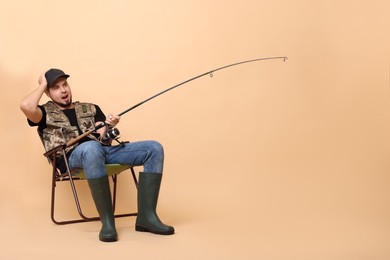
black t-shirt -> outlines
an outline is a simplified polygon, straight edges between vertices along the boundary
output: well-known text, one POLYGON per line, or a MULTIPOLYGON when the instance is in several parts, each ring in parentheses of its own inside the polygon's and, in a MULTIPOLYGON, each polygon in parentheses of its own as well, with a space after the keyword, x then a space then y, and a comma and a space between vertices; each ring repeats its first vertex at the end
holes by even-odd
MULTIPOLYGON (((37 106, 41 109, 42 113, 42 118, 40 122, 36 123, 33 122, 28 119, 28 124, 31 126, 38 126, 38 130, 41 136, 42 136, 43 130, 47 127, 46 122, 46 111, 42 105, 37 106)), ((74 108, 72 109, 68 109, 62 110, 65 114, 69 120, 71 125, 77 127, 80 135, 83 134, 78 124, 75 110, 74 108)), ((96 123, 97 122, 103 122, 107 119, 106 118, 104 114, 98 105, 94 105, 96 109, 96 113, 94 118, 96 123)), ((57 168, 61 169, 61 173, 66 171, 64 163, 61 157, 57 161, 57 168)), ((81 144, 80 143, 92 140, 88 137, 84 137, 77 143, 81 144)), ((73 150, 70 150, 67 154, 68 159, 73 150)))

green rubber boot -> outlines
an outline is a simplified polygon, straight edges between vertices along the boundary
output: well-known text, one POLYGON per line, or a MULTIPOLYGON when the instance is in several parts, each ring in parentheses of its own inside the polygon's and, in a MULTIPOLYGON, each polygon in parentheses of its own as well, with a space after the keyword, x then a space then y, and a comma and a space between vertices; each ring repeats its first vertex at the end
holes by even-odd
POLYGON ((109 183, 108 176, 105 176, 100 178, 94 179, 88 179, 88 183, 91 191, 92 196, 96 206, 102 224, 102 228, 99 234, 100 241, 107 242, 114 242, 118 240, 118 237, 115 225, 115 221, 114 217, 109 183))
POLYGON ((136 231, 146 232, 150 232, 156 234, 165 235, 169 235, 174 234, 174 227, 163 224, 157 215, 156 210, 160 187, 162 178, 162 174, 154 173, 148 173, 140 172, 139 176, 138 193, 138 213, 135 226, 136 231))

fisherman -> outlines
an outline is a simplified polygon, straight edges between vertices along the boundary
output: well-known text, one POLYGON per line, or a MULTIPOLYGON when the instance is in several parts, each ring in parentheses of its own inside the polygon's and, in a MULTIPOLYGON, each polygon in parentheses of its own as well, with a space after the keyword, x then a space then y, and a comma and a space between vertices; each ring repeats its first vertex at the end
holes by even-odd
MULTIPOLYGON (((87 179, 92 196, 102 224, 98 239, 104 242, 118 241, 118 235, 116 230, 111 198, 111 193, 105 164, 118 164, 134 166, 143 166, 143 172, 139 172, 138 199, 138 213, 135 225, 135 230, 164 235, 174 234, 174 228, 161 222, 157 214, 156 209, 162 177, 164 160, 164 153, 163 146, 157 141, 126 142, 115 146, 105 140, 107 125, 82 138, 76 143, 66 148, 66 154, 70 169, 83 168, 87 179)), ((21 101, 20 107, 27 118, 29 126, 38 126, 38 132, 44 144, 45 150, 48 151, 58 145, 62 145, 95 128, 99 124, 105 123, 110 127, 117 126, 121 117, 110 114, 106 117, 98 105, 90 103, 78 102, 73 102, 71 89, 68 81, 69 75, 58 69, 52 68, 42 73, 38 79, 39 86, 21 101), (44 92, 51 100, 42 105, 38 105, 44 92)), ((65 171, 64 162, 59 156, 57 166, 61 171, 65 171)))

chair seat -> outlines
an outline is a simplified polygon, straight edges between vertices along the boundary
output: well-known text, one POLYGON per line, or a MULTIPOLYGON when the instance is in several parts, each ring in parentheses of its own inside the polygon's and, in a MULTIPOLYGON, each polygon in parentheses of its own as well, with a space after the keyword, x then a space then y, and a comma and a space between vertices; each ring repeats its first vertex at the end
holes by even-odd
MULTIPOLYGON (((110 176, 116 175, 130 168, 130 166, 129 165, 113 164, 106 164, 106 167, 107 175, 110 176)), ((86 179, 85 173, 84 170, 80 169, 76 169, 78 170, 72 171, 72 175, 81 179, 86 179)))

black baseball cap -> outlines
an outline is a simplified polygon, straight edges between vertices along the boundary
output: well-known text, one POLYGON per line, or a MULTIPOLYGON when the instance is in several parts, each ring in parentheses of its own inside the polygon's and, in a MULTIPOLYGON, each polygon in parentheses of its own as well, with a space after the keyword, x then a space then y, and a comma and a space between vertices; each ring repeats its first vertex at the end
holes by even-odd
POLYGON ((45 73, 45 77, 47 81, 47 86, 50 87, 58 78, 63 77, 68 78, 69 76, 69 75, 64 73, 62 70, 58 69, 52 68, 45 73))

